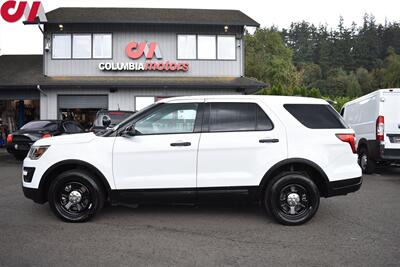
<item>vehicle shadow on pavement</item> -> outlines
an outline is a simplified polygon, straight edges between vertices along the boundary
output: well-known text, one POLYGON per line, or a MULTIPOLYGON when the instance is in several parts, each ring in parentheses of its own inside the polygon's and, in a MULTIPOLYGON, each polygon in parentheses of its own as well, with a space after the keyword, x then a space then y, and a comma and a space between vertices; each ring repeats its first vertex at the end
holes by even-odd
POLYGON ((399 182, 400 180, 400 165, 395 166, 385 167, 378 167, 373 175, 377 175, 380 176, 382 175, 395 178, 398 178, 399 182))
POLYGON ((106 206, 99 215, 102 219, 115 216, 122 217, 129 217, 133 216, 145 218, 149 216, 160 218, 170 218, 182 217, 194 218, 192 217, 205 218, 210 217, 223 219, 230 218, 245 218, 251 220, 255 219, 260 221, 267 220, 267 222, 274 222, 272 218, 268 215, 258 203, 252 202, 234 203, 208 203, 192 205, 168 204, 148 204, 134 205, 106 206))

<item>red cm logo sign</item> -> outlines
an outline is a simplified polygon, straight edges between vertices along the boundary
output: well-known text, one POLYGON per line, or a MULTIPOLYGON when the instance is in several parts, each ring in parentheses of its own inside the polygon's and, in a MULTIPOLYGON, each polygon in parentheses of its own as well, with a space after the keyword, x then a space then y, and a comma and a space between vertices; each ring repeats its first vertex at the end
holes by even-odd
POLYGON ((10 0, 3 3, 0 10, 1 16, 4 20, 11 23, 16 22, 24 16, 27 22, 34 22, 38 16, 41 22, 46 22, 47 20, 43 6, 40 1, 35 1, 32 3, 32 7, 30 7, 27 1, 19 1, 19 3, 16 1, 10 0))
POLYGON ((141 43, 135 42, 130 42, 126 47, 125 51, 127 56, 130 58, 134 59, 138 59, 144 55, 145 55, 146 59, 152 59, 155 55, 157 59, 161 59, 162 57, 161 51, 160 51, 156 42, 149 42, 151 43, 143 42, 139 42, 141 43))

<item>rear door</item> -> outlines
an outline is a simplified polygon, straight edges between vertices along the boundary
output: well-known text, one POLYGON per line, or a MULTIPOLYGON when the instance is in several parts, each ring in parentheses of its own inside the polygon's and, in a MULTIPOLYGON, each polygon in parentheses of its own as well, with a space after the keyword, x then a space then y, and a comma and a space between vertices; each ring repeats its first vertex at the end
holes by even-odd
POLYGON ((198 162, 197 183, 198 188, 226 187, 241 186, 257 186, 268 169, 276 163, 287 156, 285 131, 279 120, 270 111, 262 102, 237 100, 206 99, 207 103, 205 106, 203 128, 199 146, 198 162))
POLYGON ((390 149, 399 149, 400 147, 400 92, 387 92, 383 93, 385 101, 383 103, 383 112, 385 123, 385 148, 390 149))

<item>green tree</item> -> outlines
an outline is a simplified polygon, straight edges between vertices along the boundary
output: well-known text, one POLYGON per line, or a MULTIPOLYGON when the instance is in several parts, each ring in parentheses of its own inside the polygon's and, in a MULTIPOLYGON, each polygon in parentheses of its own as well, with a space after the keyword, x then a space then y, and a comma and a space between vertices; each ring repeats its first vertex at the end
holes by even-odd
POLYGON ((357 79, 360 85, 362 93, 365 94, 370 93, 372 90, 373 92, 374 84, 373 86, 374 80, 373 74, 368 72, 369 71, 364 68, 361 67, 357 69, 356 72, 357 79))
POLYGON ((384 62, 384 69, 383 73, 384 77, 384 86, 388 88, 396 88, 400 87, 400 56, 396 54, 394 49, 393 48, 389 48, 388 52, 388 56, 386 58, 384 62))
POLYGON ((314 86, 318 80, 322 79, 322 72, 320 66, 314 63, 307 63, 299 66, 299 72, 301 81, 301 85, 310 88, 314 86))
POLYGON ((254 34, 246 34, 245 39, 246 45, 245 49, 246 55, 246 75, 268 83, 273 87, 279 87, 284 91, 282 92, 290 93, 293 87, 297 84, 298 80, 297 72, 292 62, 292 58, 293 54, 291 49, 287 48, 284 43, 281 35, 273 28, 269 29, 264 28, 260 29, 257 29, 254 34))

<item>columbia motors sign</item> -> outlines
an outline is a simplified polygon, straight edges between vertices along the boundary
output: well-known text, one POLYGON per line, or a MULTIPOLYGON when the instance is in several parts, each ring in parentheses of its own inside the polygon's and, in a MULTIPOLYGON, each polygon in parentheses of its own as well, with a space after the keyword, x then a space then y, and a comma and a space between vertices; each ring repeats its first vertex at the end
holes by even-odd
POLYGON ((102 71, 154 71, 177 72, 187 72, 189 69, 189 63, 182 63, 166 61, 162 61, 162 54, 158 45, 156 42, 131 42, 127 44, 125 49, 125 53, 127 57, 133 60, 138 60, 143 58, 146 60, 143 62, 103 62, 99 63, 98 68, 102 71), (155 57, 158 61, 152 61, 155 57))
POLYGON ((40 1, 34 1, 31 7, 27 1, 15 1, 9 0, 1 4, 0 10, 1 18, 5 21, 11 23, 18 22, 23 16, 26 22, 31 23, 35 22, 37 16, 41 22, 47 22, 47 20, 43 6, 40 1))

